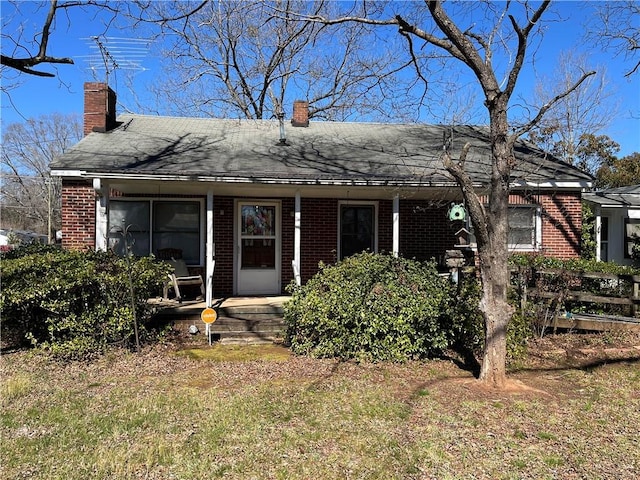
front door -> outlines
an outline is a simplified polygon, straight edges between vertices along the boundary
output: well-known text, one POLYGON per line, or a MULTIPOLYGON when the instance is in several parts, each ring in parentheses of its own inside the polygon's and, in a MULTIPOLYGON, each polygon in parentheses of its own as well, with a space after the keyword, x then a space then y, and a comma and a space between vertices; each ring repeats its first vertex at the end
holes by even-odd
POLYGON ((236 277, 236 290, 238 295, 256 295, 277 294, 281 293, 280 278, 280 206, 279 202, 266 202, 258 201, 252 202, 242 201, 238 203, 236 236, 237 240, 236 277))

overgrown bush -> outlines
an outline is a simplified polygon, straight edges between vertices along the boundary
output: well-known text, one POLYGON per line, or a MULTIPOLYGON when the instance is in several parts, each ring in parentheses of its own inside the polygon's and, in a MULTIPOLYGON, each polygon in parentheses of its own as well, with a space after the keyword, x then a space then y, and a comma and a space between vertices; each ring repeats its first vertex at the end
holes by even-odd
POLYGON ((131 301, 129 275, 130 267, 134 296, 135 312, 142 340, 148 333, 146 327, 153 311, 147 300, 158 293, 170 267, 149 257, 134 259, 125 259, 111 253, 68 251, 48 246, 27 246, 5 253, 2 258, 1 272, 2 290, 0 296, 3 335, 9 331, 18 332, 26 337, 33 345, 62 359, 85 359, 101 353, 110 345, 132 346, 134 339, 134 312, 131 301))
POLYGON ((318 357, 332 357, 365 361, 400 361, 431 356, 448 347, 452 339, 453 327, 443 320, 451 286, 449 280, 439 277, 434 263, 424 263, 386 255, 365 252, 351 257, 331 266, 321 265, 319 272, 302 287, 292 287, 292 298, 285 306, 286 336, 293 352, 318 357))
MULTIPOLYGON (((485 337, 484 320, 479 308, 481 293, 480 282, 473 271, 462 276, 458 284, 445 277, 439 275, 434 263, 426 263, 385 255, 362 253, 346 259, 336 265, 321 265, 319 272, 302 287, 291 285, 292 299, 285 304, 286 338, 294 353, 320 357, 327 357, 365 361, 404 361, 409 359, 433 357, 448 349, 452 349, 464 355, 467 360, 477 359, 481 355, 485 337)), ((527 343, 532 334, 530 322, 522 316, 515 315, 507 330, 507 350, 509 359, 517 359, 525 353, 527 343)))

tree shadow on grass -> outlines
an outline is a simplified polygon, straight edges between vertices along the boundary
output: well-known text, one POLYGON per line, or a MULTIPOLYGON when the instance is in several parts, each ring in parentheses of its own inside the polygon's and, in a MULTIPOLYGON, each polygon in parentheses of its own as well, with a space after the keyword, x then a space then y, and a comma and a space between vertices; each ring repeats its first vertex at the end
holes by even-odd
POLYGON ((442 355, 441 359, 450 361, 462 370, 470 372, 475 378, 479 378, 481 369, 481 365, 474 351, 468 347, 458 346, 442 355))

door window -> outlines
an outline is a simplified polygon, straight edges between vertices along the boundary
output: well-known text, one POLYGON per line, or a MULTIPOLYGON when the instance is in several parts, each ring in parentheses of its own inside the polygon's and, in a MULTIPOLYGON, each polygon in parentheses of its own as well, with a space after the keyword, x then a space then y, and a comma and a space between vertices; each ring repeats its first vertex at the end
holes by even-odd
POLYGON ((241 269, 275 269, 276 265, 276 207, 273 205, 241 205, 241 269))

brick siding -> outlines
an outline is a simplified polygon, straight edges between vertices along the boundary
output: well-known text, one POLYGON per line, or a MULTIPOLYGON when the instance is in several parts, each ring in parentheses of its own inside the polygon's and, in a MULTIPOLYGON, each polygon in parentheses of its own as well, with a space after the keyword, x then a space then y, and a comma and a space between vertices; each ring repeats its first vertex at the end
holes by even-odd
POLYGON ((62 228, 63 232, 62 247, 73 250, 95 249, 95 242, 96 232, 95 228, 96 220, 96 202, 95 198, 96 194, 92 186, 84 182, 77 182, 65 180, 62 186, 62 228))
MULTIPOLYGON (((400 200, 400 255, 425 261, 434 258, 441 263, 445 250, 454 248, 456 242, 455 233, 462 226, 461 222, 450 222, 447 217, 448 205, 438 206, 419 200, 400 200)), ((554 193, 542 195, 512 195, 509 202, 513 204, 536 204, 542 207, 542 235, 543 253, 562 258, 579 257, 582 215, 580 193, 554 193)), ((302 198, 301 265, 301 275, 303 283, 316 273, 319 262, 334 263, 337 258, 339 199, 313 198, 302 198)), ((64 181, 62 191, 63 247, 73 249, 95 248, 95 192, 90 184, 80 181, 64 181)), ((234 197, 214 196, 214 239, 216 246, 216 263, 213 288, 215 297, 233 295, 234 281, 234 224, 236 215, 234 197)), ((293 259, 294 241, 294 198, 281 198, 281 288, 283 292, 293 278, 291 263, 293 259)), ((378 251, 389 253, 392 249, 392 200, 378 200, 378 251)), ((117 196, 117 192, 112 192, 112 196, 117 196)))
POLYGON ((461 222, 450 222, 447 217, 448 205, 443 206, 429 205, 429 201, 404 201, 400 200, 400 251, 403 257, 425 261, 433 259, 439 262, 443 261, 442 257, 447 249, 453 249, 456 242, 455 233, 465 225, 461 222))
POLYGON ((542 236, 543 254, 564 259, 579 257, 580 253, 580 242, 582 226, 582 215, 581 194, 577 193, 555 193, 538 197, 542 208, 542 236))

